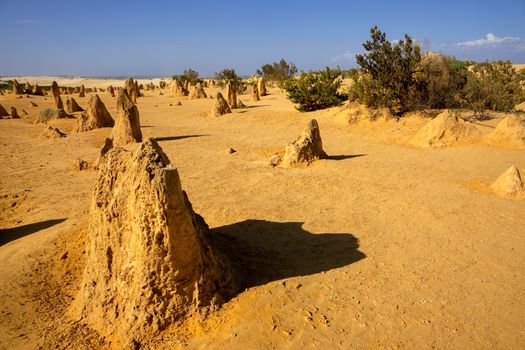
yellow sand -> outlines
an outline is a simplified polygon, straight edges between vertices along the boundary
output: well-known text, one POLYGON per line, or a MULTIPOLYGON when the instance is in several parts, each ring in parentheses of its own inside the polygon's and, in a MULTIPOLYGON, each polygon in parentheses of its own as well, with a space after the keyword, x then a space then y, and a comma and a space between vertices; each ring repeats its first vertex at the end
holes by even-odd
MULTIPOLYGON (((269 89, 271 94, 251 103, 249 94, 238 97, 249 107, 218 118, 208 117, 211 99, 190 100, 149 92, 137 101, 144 137, 155 136, 178 171, 196 212, 202 215, 213 230, 238 242, 241 263, 253 270, 246 290, 207 316, 196 316, 170 328, 143 347, 152 349, 195 348, 261 349, 266 348, 358 348, 519 349, 525 347, 524 321, 525 317, 525 201, 497 197, 487 188, 510 164, 525 170, 525 153, 480 143, 441 149, 420 149, 399 145, 398 141, 414 135, 429 119, 416 118, 385 123, 381 129, 344 124, 333 116, 339 109, 299 114, 278 89, 269 89), (319 123, 324 149, 332 159, 318 161, 305 168, 285 169, 267 167, 268 158, 288 142, 314 117, 319 123), (238 151, 230 155, 225 150, 230 147, 238 151)), ((43 108, 53 106, 52 98, 0 96, 0 104, 30 113, 19 120, 0 120, 0 237, 5 244, 0 247, 0 348, 111 348, 110 339, 98 339, 97 334, 67 318, 67 308, 77 290, 83 266, 82 246, 96 171, 73 169, 76 158, 94 161, 104 140, 111 132, 109 128, 71 135, 76 120, 55 120, 48 124, 69 134, 66 138, 43 140, 39 138, 46 125, 30 123, 43 108)), ((114 116, 116 100, 100 93, 109 110, 114 116)), ((486 135, 500 118, 477 126, 486 135)), ((84 108, 90 95, 75 100, 84 108)), ((217 90, 205 90, 213 96, 217 90)))

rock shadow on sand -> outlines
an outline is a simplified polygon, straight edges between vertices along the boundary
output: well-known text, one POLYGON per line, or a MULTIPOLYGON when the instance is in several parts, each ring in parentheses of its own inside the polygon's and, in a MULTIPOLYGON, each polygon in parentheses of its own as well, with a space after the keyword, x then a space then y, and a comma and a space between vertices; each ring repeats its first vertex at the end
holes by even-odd
POLYGON ((329 155, 328 158, 330 160, 343 160, 367 156, 367 154, 356 154, 354 155, 329 155))
POLYGON ((17 227, 5 229, 0 229, 0 247, 10 242, 23 237, 51 227, 55 225, 59 224, 65 221, 67 219, 63 218, 61 219, 56 219, 48 220, 30 224, 24 225, 17 227))
POLYGON ((242 108, 245 109, 258 108, 263 107, 270 107, 270 105, 244 105, 246 106, 242 108))
POLYGON ((189 138, 205 137, 210 135, 202 134, 203 135, 198 134, 196 135, 185 135, 175 136, 157 137, 152 138, 156 141, 174 141, 189 138))
POLYGON ((358 239, 351 234, 345 233, 336 234, 332 233, 314 234, 302 229, 302 222, 286 222, 282 223, 259 220, 248 220, 241 222, 212 229, 211 237, 215 247, 223 254, 227 256, 241 274, 245 288, 252 287, 287 278, 314 274, 349 265, 366 257, 366 255, 358 250, 359 244, 358 239))

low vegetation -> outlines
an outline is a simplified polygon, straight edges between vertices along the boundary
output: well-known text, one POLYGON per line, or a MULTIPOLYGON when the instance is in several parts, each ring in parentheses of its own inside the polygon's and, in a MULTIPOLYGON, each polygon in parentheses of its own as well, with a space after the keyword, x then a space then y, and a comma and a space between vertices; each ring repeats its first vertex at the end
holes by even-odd
POLYGON ((376 26, 370 29, 371 39, 362 44, 367 54, 355 56, 360 69, 358 71, 352 70, 346 74, 355 81, 349 91, 349 98, 373 108, 387 107, 394 115, 401 115, 407 111, 430 108, 469 108, 474 110, 479 117, 484 116, 483 111, 488 110, 507 112, 513 111, 515 105, 525 99, 523 85, 525 78, 523 72, 517 72, 509 61, 475 63, 471 61, 462 61, 452 57, 431 53, 422 55, 418 44, 407 34, 403 40, 393 43, 376 26))
POLYGON ((489 110, 508 112, 512 111, 515 105, 523 101, 525 98, 524 90, 520 81, 520 77, 509 61, 504 62, 499 61, 495 62, 485 62, 473 65, 468 75, 467 83, 465 87, 465 98, 470 107, 476 111, 489 110))
POLYGON ((394 114, 398 115, 407 111, 412 107, 417 90, 417 83, 415 74, 421 61, 421 54, 419 46, 406 34, 405 39, 393 44, 387 39, 386 34, 381 32, 376 26, 370 29, 371 38, 362 45, 368 53, 356 56, 357 64, 361 67, 361 71, 350 92, 350 98, 374 108, 385 107, 389 108, 394 114))
POLYGON ((199 73, 196 71, 192 69, 187 69, 181 74, 172 76, 172 80, 176 80, 184 86, 185 82, 187 82, 192 85, 196 85, 198 83, 202 83, 202 81, 199 77, 199 73))
POLYGON ((259 71, 257 69, 257 75, 263 77, 267 81, 271 82, 275 82, 279 84, 293 77, 298 71, 297 67, 292 63, 288 63, 286 60, 282 59, 278 62, 275 62, 271 64, 264 64, 259 71))
POLYGON ((233 68, 227 68, 215 73, 215 80, 217 80, 217 86, 224 87, 228 81, 233 81, 236 88, 236 93, 240 94, 246 91, 247 87, 246 83, 239 77, 233 68))
POLYGON ((288 79, 282 82, 281 86, 287 93, 289 99, 293 102, 298 104, 297 109, 303 112, 316 110, 338 105, 347 99, 347 95, 343 94, 338 91, 342 82, 340 77, 341 73, 340 69, 331 69, 327 67, 326 70, 309 72, 307 73, 303 72, 299 77, 288 79))

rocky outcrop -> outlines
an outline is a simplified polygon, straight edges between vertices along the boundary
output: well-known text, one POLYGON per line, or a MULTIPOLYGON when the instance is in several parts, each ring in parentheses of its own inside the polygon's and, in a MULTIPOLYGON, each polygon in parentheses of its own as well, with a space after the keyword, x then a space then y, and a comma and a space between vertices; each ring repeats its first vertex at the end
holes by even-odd
POLYGON ((226 89, 227 100, 231 109, 235 109, 238 108, 237 105, 237 98, 236 89, 234 81, 230 80, 227 82, 226 89))
POLYGON ((13 94, 18 95, 23 94, 23 88, 18 82, 15 78, 12 83, 12 90, 13 94))
POLYGON ((35 84, 34 88, 33 86, 32 94, 38 96, 44 96, 44 92, 41 87, 37 84, 35 84))
POLYGON ((172 97, 180 97, 187 96, 188 94, 188 92, 181 83, 177 80, 174 80, 170 83, 169 88, 169 92, 172 97))
POLYGON ((60 96, 60 89, 56 81, 53 81, 52 84, 51 88, 53 97, 54 99, 56 108, 60 110, 63 110, 64 108, 63 102, 60 96))
POLYGON ((79 93, 79 97, 85 97, 86 91, 85 87, 83 86, 85 85, 81 85, 79 93))
POLYGON ((0 118, 4 117, 9 116, 9 114, 5 108, 0 104, 0 118))
POLYGON ((10 119, 19 119, 20 117, 18 113, 16 108, 15 107, 11 107, 10 119))
POLYGON ((73 132, 83 132, 88 131, 99 128, 108 127, 112 127, 115 123, 113 119, 107 110, 104 104, 98 95, 94 93, 91 97, 88 103, 88 106, 85 112, 80 115, 77 120, 77 125, 73 132))
POLYGON ((524 186, 519 170, 515 166, 511 166, 506 172, 499 176, 497 180, 491 185, 491 188, 494 192, 496 194, 503 197, 515 199, 525 199, 525 191, 524 186))
POLYGON ((107 90, 109 93, 111 97, 115 97, 115 91, 113 86, 111 85, 110 85, 107 90))
POLYGON ((109 150, 113 149, 113 140, 110 138, 106 138, 100 150, 98 158, 97 158, 93 164, 94 169, 99 169, 100 164, 104 159, 109 150))
POLYGON ((131 101, 135 104, 137 103, 137 100, 140 95, 139 89, 138 88, 138 84, 134 81, 132 77, 130 77, 126 80, 125 84, 125 88, 129 97, 130 97, 131 101))
POLYGON ((322 145, 322 141, 318 124, 316 120, 312 119, 295 142, 290 143, 286 146, 285 151, 281 164, 282 167, 290 167, 302 164, 308 164, 315 160, 328 158, 327 154, 324 151, 322 145))
POLYGON ((197 83, 194 87, 192 87, 190 95, 190 99, 195 99, 206 98, 207 96, 201 83, 197 83))
POLYGON ((227 102, 219 91, 217 93, 214 99, 212 107, 210 113, 211 116, 214 117, 220 116, 231 112, 227 102))
POLYGON ((122 146, 130 143, 142 141, 142 135, 140 127, 140 122, 138 108, 131 100, 126 90, 122 89, 118 89, 117 109, 117 113, 114 128, 113 126, 112 135, 114 146, 122 146))
POLYGON ((55 103, 56 108, 60 110, 64 110, 64 106, 63 101, 61 98, 61 96, 56 96, 58 97, 54 97, 55 103))
POLYGON ((208 228, 203 218, 194 212, 186 194, 182 189, 178 173, 155 140, 149 139, 139 145, 135 152, 117 148, 110 150, 101 163, 91 203, 86 252, 86 263, 80 290, 73 304, 72 313, 82 322, 97 330, 103 336, 111 336, 123 347, 140 347, 143 339, 148 338, 200 308, 219 304, 236 290, 235 274, 230 266, 213 248, 208 238, 208 228))
POLYGON ((66 134, 62 133, 58 128, 50 127, 52 126, 47 126, 44 130, 42 134, 40 135, 40 139, 51 139, 62 138, 66 137, 66 134))
POLYGON ((264 80, 262 77, 259 77, 257 80, 257 86, 259 93, 260 96, 266 96, 267 94, 267 92, 264 80))
POLYGON ((75 99, 71 97, 71 98, 68 97, 66 101, 67 112, 70 113, 81 112, 85 110, 79 106, 75 99))
POLYGON ((51 87, 51 89, 53 97, 61 96, 60 95, 60 89, 57 82, 55 81, 53 81, 51 87))
POLYGON ((24 89, 23 88, 25 94, 32 94, 33 90, 33 89, 30 83, 29 82, 25 82, 27 83, 25 84, 24 89))
POLYGON ((252 100, 254 101, 258 101, 260 100, 259 93, 258 89, 257 84, 252 84, 252 100))

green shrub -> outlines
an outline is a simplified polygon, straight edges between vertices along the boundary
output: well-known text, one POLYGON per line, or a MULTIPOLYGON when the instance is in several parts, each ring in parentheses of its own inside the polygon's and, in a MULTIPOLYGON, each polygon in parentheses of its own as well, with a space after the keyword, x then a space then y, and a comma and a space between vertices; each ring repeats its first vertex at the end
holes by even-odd
POLYGON ((429 108, 448 108, 467 107, 472 109, 480 116, 483 110, 491 110, 507 112, 513 110, 514 106, 525 99, 523 84, 525 72, 517 73, 510 62, 486 62, 478 64, 468 61, 460 61, 455 58, 431 53, 421 56, 420 49, 407 34, 403 40, 394 44, 387 40, 386 35, 375 26, 370 30, 371 39, 363 44, 367 54, 356 56, 357 63, 361 68, 358 74, 351 73, 355 82, 350 88, 349 97, 372 108, 387 107, 394 114, 399 115, 410 110, 429 108))
POLYGON ((522 87, 525 82, 525 68, 522 68, 517 72, 519 81, 522 83, 522 87))
POLYGON ((218 81, 217 84, 220 87, 224 87, 229 80, 233 81, 236 88, 237 95, 246 91, 247 86, 237 74, 233 68, 227 68, 215 73, 215 79, 218 81))
POLYGON ((468 68, 468 64, 453 57, 449 57, 438 54, 429 53, 423 56, 415 76, 416 84, 416 92, 413 96, 415 99, 412 107, 439 109, 460 107, 462 100, 462 92, 467 82, 468 68))
POLYGON ((356 55, 357 64, 361 67, 361 74, 350 90, 350 98, 375 108, 386 107, 390 109, 392 113, 398 115, 411 109, 419 99, 415 74, 421 60, 420 47, 408 36, 394 44, 387 40, 386 35, 375 26, 370 31, 371 39, 362 44, 368 54, 356 55))
POLYGON ((341 72, 340 69, 331 69, 327 67, 325 70, 316 72, 302 73, 299 77, 286 80, 282 82, 281 86, 287 93, 289 99, 293 102, 299 104, 296 108, 300 111, 313 111, 338 105, 348 97, 338 92, 341 82, 340 76, 341 72))
POLYGON ((4 81, 0 82, 0 90, 12 90, 12 81, 10 80, 6 81, 4 81))
POLYGON ((486 109, 496 111, 509 112, 513 110, 516 104, 521 102, 525 99, 525 94, 523 88, 520 83, 520 77, 509 61, 499 61, 495 62, 485 62, 473 65, 469 72, 464 92, 466 105, 476 111, 480 112, 486 109))
POLYGON ((293 63, 289 63, 282 58, 279 62, 275 62, 271 64, 264 64, 259 71, 257 69, 257 75, 262 76, 265 80, 279 83, 292 77, 297 73, 298 69, 293 63))
POLYGON ((184 84, 187 80, 191 85, 197 85, 195 84, 204 82, 199 78, 199 73, 196 71, 192 69, 188 69, 184 70, 183 74, 171 76, 173 80, 176 80, 184 86, 184 84))

